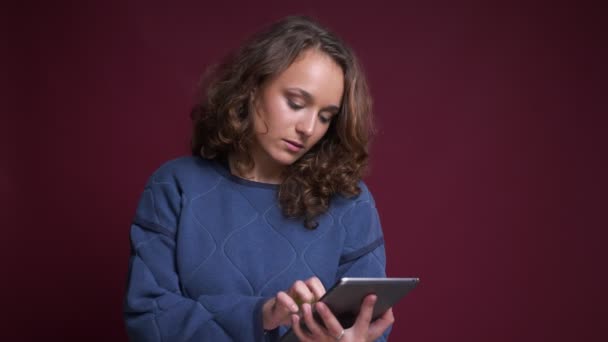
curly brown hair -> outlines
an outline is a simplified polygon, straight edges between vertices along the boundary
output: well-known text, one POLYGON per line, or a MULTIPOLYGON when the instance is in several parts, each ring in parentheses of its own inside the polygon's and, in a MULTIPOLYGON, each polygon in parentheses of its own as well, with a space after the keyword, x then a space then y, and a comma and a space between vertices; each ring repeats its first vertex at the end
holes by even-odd
POLYGON ((303 219, 306 228, 313 229, 317 226, 316 218, 328 210, 331 198, 336 194, 351 197, 359 194, 361 190, 358 184, 367 166, 369 141, 372 134, 371 107, 371 98, 364 75, 355 55, 348 46, 328 30, 310 18, 298 16, 284 18, 254 36, 219 65, 208 70, 201 87, 200 99, 191 112, 193 123, 192 154, 209 159, 227 160, 229 154, 241 156, 233 165, 238 171, 251 170, 255 163, 248 151, 254 135, 250 112, 252 91, 269 79, 287 69, 302 52, 308 49, 316 49, 330 56, 344 71, 344 91, 339 113, 333 118, 327 132, 319 142, 298 160, 286 168, 278 192, 278 199, 284 215, 303 219))

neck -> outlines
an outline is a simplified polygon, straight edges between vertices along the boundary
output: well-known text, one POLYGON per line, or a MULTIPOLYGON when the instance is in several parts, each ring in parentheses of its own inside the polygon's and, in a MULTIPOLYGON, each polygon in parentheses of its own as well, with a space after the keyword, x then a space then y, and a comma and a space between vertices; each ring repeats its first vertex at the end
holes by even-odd
POLYGON ((229 155, 228 160, 230 168, 230 172, 235 176, 249 180, 262 183, 279 184, 283 181, 283 174, 284 166, 283 166, 259 156, 256 159, 256 154, 252 153, 254 165, 250 170, 245 170, 241 171, 236 168, 236 161, 240 158, 235 155, 229 155))

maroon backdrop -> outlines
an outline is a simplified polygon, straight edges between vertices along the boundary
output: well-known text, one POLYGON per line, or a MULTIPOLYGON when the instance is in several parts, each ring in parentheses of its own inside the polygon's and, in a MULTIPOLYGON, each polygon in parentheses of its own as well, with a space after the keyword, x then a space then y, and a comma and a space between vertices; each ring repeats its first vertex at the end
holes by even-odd
POLYGON ((349 2, 271 2, 221 1, 210 5, 200 1, 179 2, 116 1, 2 4, 2 101, 3 116, 0 179, 3 223, 0 340, 43 339, 101 341, 126 341, 121 310, 129 252, 128 229, 146 178, 164 161, 188 153, 189 111, 200 72, 262 26, 287 14, 311 14, 340 34, 360 55, 372 87, 379 133, 373 146, 372 169, 367 181, 377 201, 386 236, 389 276, 419 276, 422 284, 395 308, 396 321, 392 341, 607 341, 606 255, 601 249, 606 241, 605 199, 606 151, 601 134, 605 132, 606 93, 603 63, 607 63, 600 8, 554 2, 515 4, 511 1, 449 2, 425 1, 397 4, 353 5, 349 2))

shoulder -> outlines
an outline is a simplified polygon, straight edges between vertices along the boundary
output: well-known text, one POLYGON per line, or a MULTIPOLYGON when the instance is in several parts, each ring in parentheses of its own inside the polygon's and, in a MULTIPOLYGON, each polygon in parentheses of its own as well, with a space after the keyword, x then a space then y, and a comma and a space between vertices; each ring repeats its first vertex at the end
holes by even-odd
POLYGON ((365 206, 369 206, 375 209, 375 202, 372 194, 370 190, 366 184, 362 180, 357 184, 361 190, 359 194, 351 197, 347 197, 342 195, 337 195, 332 199, 331 210, 335 212, 336 214, 351 210, 354 207, 361 205, 365 206))
POLYGON ((184 203, 197 194, 213 187, 219 180, 220 175, 211 168, 214 162, 192 156, 185 156, 168 161, 161 165, 149 178, 139 202, 134 221, 141 226, 158 228, 170 235, 174 232, 184 203))
POLYGON ((164 163, 153 172, 148 181, 147 187, 151 187, 166 186, 175 188, 180 193, 196 193, 204 191, 218 182, 220 175, 214 169, 214 161, 195 156, 184 156, 167 161, 164 163))
POLYGON ((358 195, 348 197, 341 195, 337 195, 332 198, 329 211, 330 215, 336 219, 341 226, 348 227, 358 226, 357 221, 360 223, 373 221, 378 219, 375 201, 371 192, 367 185, 361 180, 358 185, 361 191, 358 195))
POLYGON ((383 234, 375 201, 369 188, 362 180, 358 183, 361 191, 358 195, 349 198, 342 196, 337 196, 332 204, 332 213, 337 219, 337 224, 346 232, 345 251, 351 251, 365 245, 381 243, 383 234))
POLYGON ((359 186, 361 190, 361 193, 354 198, 355 203, 356 202, 368 202, 375 206, 375 202, 371 192, 367 185, 362 181, 359 181, 359 186))
POLYGON ((165 181, 177 177, 182 178, 192 174, 196 174, 211 166, 209 165, 211 161, 195 156, 183 156, 165 162, 154 171, 151 177, 151 180, 165 181))

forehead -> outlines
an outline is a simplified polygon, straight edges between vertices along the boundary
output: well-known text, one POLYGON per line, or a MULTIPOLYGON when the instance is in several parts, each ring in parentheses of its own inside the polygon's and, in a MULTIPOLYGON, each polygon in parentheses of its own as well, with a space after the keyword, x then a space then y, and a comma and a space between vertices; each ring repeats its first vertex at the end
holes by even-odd
POLYGON ((344 85, 344 77, 342 68, 329 56, 323 52, 313 49, 302 52, 288 68, 269 81, 268 87, 284 89, 289 88, 299 88, 311 94, 315 102, 321 105, 332 105, 339 106, 341 101, 344 85))

